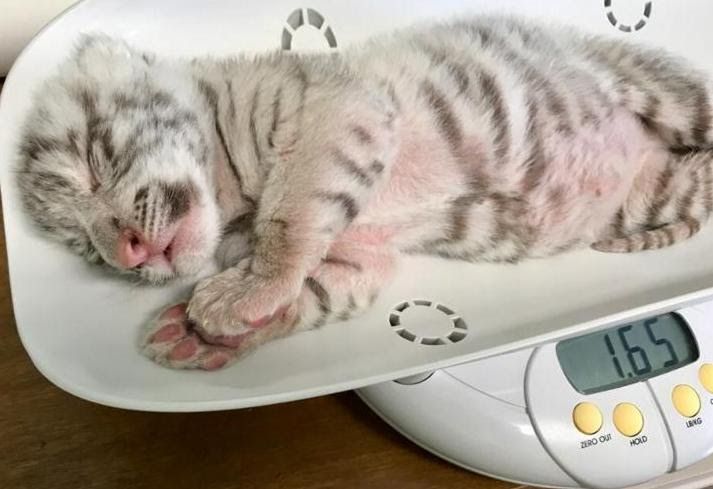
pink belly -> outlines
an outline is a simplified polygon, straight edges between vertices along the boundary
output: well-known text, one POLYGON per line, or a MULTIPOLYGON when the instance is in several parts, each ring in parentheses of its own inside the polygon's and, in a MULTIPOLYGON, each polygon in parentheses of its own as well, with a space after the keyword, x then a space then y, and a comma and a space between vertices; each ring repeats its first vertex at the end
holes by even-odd
MULTIPOLYGON (((471 174, 484 171, 491 185, 488 191, 523 197, 528 201, 528 210, 522 217, 522 225, 535 228, 539 237, 529 255, 546 255, 556 248, 577 239, 588 242, 596 240, 625 200, 637 173, 653 158, 666 157, 660 144, 647 134, 638 121, 626 111, 616 111, 597 127, 587 126, 577 129, 573 135, 552 134, 542 140, 546 166, 537 186, 528 192, 522 191, 526 169, 522 163, 525 149, 511 151, 517 157, 496 167, 478 156, 484 143, 473 137, 465 139, 473 154, 468 160, 469 164, 480 165, 471 174)), ((391 243, 398 247, 411 247, 418 241, 436 238, 443 233, 453 199, 468 192, 462 160, 457 161, 432 126, 417 124, 404 132, 401 149, 392 169, 389 181, 384 184, 361 215, 344 235, 350 239, 372 243, 391 243)), ((471 228, 477 229, 478 222, 470 222, 471 228)))

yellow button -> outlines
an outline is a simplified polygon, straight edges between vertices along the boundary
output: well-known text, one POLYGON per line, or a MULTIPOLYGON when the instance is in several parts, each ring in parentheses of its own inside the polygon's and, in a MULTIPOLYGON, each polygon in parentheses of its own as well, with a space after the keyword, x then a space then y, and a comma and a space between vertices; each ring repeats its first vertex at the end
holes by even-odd
POLYGON ((640 410, 634 405, 630 403, 620 403, 615 408, 613 414, 613 421, 619 432, 626 436, 631 437, 638 435, 643 430, 644 422, 643 416, 640 410))
POLYGON ((700 381, 703 386, 708 392, 713 393, 713 364, 708 363, 703 365, 702 365, 699 371, 699 377, 700 381))
POLYGON ((696 391, 690 385, 677 385, 673 390, 672 395, 672 399, 675 409, 682 415, 688 417, 693 417, 697 415, 701 408, 701 401, 696 391))
POLYGON ((596 433, 601 429, 603 422, 603 418, 601 412, 596 405, 588 402, 583 402, 576 405, 573 411, 573 421, 577 429, 584 434, 591 435, 596 433))

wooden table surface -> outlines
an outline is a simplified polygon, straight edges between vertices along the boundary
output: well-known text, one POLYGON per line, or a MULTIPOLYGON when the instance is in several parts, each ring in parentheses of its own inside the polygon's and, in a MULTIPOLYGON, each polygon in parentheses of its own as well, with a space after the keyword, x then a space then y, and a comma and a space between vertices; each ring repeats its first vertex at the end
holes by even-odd
POLYGON ((137 489, 146 488, 199 489, 383 488, 512 489, 519 486, 478 476, 442 461, 407 441, 386 425, 351 392, 267 407, 211 413, 171 414, 133 412, 100 406, 71 396, 51 384, 35 369, 21 345, 15 327, 8 281, 4 234, 0 243, 0 489, 137 489))

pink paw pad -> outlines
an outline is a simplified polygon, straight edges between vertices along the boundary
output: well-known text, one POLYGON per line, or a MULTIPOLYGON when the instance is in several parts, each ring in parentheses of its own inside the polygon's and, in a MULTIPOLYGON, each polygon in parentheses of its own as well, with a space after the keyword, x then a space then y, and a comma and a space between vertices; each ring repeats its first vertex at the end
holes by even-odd
POLYGON ((173 321, 185 318, 186 314, 186 309, 187 305, 185 303, 181 303, 170 308, 162 312, 159 318, 160 321, 172 320, 173 321))
POLYGON ((153 343, 160 343, 173 342, 186 335, 186 331, 185 327, 181 324, 175 323, 171 323, 159 329, 152 337, 150 341, 153 343))
POLYGON ((215 370, 219 369, 223 367, 227 364, 230 359, 227 355, 219 352, 209 356, 202 362, 201 367, 205 370, 215 370))
POLYGON ((172 360, 179 361, 186 360, 192 357, 198 350, 198 344, 196 339, 191 337, 183 340, 171 349, 168 357, 172 360))

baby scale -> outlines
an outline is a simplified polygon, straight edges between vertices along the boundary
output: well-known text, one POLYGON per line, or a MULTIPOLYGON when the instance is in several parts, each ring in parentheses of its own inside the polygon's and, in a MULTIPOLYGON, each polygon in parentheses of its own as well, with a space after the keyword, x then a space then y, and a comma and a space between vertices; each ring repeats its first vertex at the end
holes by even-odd
POLYGON ((23 215, 12 175, 20 128, 39 83, 52 72, 81 32, 103 31, 167 56, 259 52, 271 48, 338 51, 340 47, 418 20, 447 18, 457 13, 505 12, 563 21, 596 32, 646 42, 681 53, 712 73, 713 5, 709 0, 470 0, 411 0, 331 2, 327 0, 254 2, 175 0, 86 0, 68 10, 40 32, 20 56, 8 76, 0 102, 0 149, 2 197, 12 290, 19 335, 34 364, 49 380, 74 395, 99 403, 130 409, 160 411, 220 410, 276 403, 353 389, 386 420, 413 441, 459 465, 494 476, 533 485, 611 488, 637 484, 670 472, 653 487, 704 487, 713 467, 699 466, 694 474, 681 469, 713 453, 713 226, 709 225, 694 239, 666 250, 629 255, 600 254, 586 249, 543 260, 532 260, 516 266, 462 263, 425 257, 405 257, 399 275, 365 316, 271 343, 229 369, 215 373, 173 371, 156 366, 137 352, 138 331, 144 321, 167 303, 187 294, 189 284, 165 288, 138 288, 83 265, 82 261, 38 236, 23 215))

